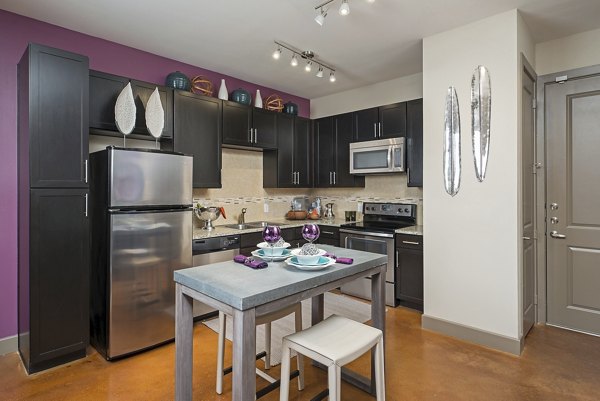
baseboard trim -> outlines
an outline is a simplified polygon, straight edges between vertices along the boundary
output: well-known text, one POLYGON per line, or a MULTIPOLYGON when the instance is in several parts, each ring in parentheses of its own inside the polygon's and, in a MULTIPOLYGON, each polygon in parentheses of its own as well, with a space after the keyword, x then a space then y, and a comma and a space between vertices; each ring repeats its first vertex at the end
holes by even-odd
POLYGON ((519 340, 494 333, 434 317, 422 315, 422 328, 460 339, 465 341, 470 342, 497 350, 519 356, 523 349, 524 343, 523 338, 519 340))
POLYGON ((8 337, 1 339, 0 340, 0 356, 3 355, 10 353, 15 352, 18 350, 18 336, 16 335, 14 336, 8 337))

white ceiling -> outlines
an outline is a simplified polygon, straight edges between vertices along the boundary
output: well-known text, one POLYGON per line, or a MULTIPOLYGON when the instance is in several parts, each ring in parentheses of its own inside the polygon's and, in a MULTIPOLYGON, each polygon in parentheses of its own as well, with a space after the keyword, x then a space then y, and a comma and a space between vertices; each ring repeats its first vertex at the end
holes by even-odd
POLYGON ((81 32, 109 40, 307 98, 314 98, 418 72, 422 69, 421 38, 515 8, 521 9, 536 43, 600 27, 600 0, 377 0, 372 4, 364 0, 349 0, 351 14, 343 18, 336 12, 341 0, 334 1, 323 28, 314 23, 316 0, 217 0, 209 1, 187 0, 150 0, 138 1, 116 0, 89 1, 75 0, 0 0, 0 8, 81 32), (293 71, 287 53, 277 62, 270 57, 275 48, 272 40, 280 40, 302 50, 311 50, 324 62, 337 69, 337 82, 333 83, 304 72, 302 63, 293 71))

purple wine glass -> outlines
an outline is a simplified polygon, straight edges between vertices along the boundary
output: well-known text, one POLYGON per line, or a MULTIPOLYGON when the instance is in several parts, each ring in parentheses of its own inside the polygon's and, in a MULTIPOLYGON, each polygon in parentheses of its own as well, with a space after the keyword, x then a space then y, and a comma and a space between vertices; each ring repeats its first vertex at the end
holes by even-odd
POLYGON ((302 234, 303 238, 311 243, 319 238, 320 232, 319 226, 318 225, 313 223, 314 224, 305 224, 302 229, 302 234))
POLYGON ((263 239, 272 247, 281 237, 281 230, 279 226, 273 226, 269 225, 264 228, 263 233, 263 239))

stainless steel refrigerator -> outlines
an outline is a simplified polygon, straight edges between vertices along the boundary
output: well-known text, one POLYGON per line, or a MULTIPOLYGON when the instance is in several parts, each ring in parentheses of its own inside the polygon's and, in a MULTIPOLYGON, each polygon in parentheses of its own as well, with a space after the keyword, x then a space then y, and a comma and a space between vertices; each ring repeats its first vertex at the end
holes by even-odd
POLYGON ((91 294, 90 317, 92 345, 108 360, 134 353, 174 339, 174 292, 173 271, 192 266, 192 158, 178 153, 148 150, 109 147, 90 155, 91 244, 91 294))

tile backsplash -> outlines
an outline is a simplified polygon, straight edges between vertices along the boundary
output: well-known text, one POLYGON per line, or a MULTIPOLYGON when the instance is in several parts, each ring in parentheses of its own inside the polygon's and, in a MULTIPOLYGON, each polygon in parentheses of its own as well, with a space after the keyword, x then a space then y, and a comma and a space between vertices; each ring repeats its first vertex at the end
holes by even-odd
POLYGON ((334 212, 336 216, 343 216, 345 210, 357 210, 358 204, 366 201, 414 203, 419 205, 417 221, 420 225, 422 221, 422 188, 410 188, 406 186, 406 174, 367 176, 365 182, 365 188, 319 188, 275 189, 262 187, 263 165, 261 152, 257 152, 224 148, 222 164, 222 189, 193 189, 194 201, 206 206, 221 206, 225 208, 227 220, 218 219, 215 224, 235 223, 237 220, 242 208, 247 208, 246 221, 265 220, 284 217, 285 213, 289 210, 292 199, 298 196, 321 197, 323 205, 330 202, 335 203, 334 212), (268 209, 266 213, 265 204, 268 209))

